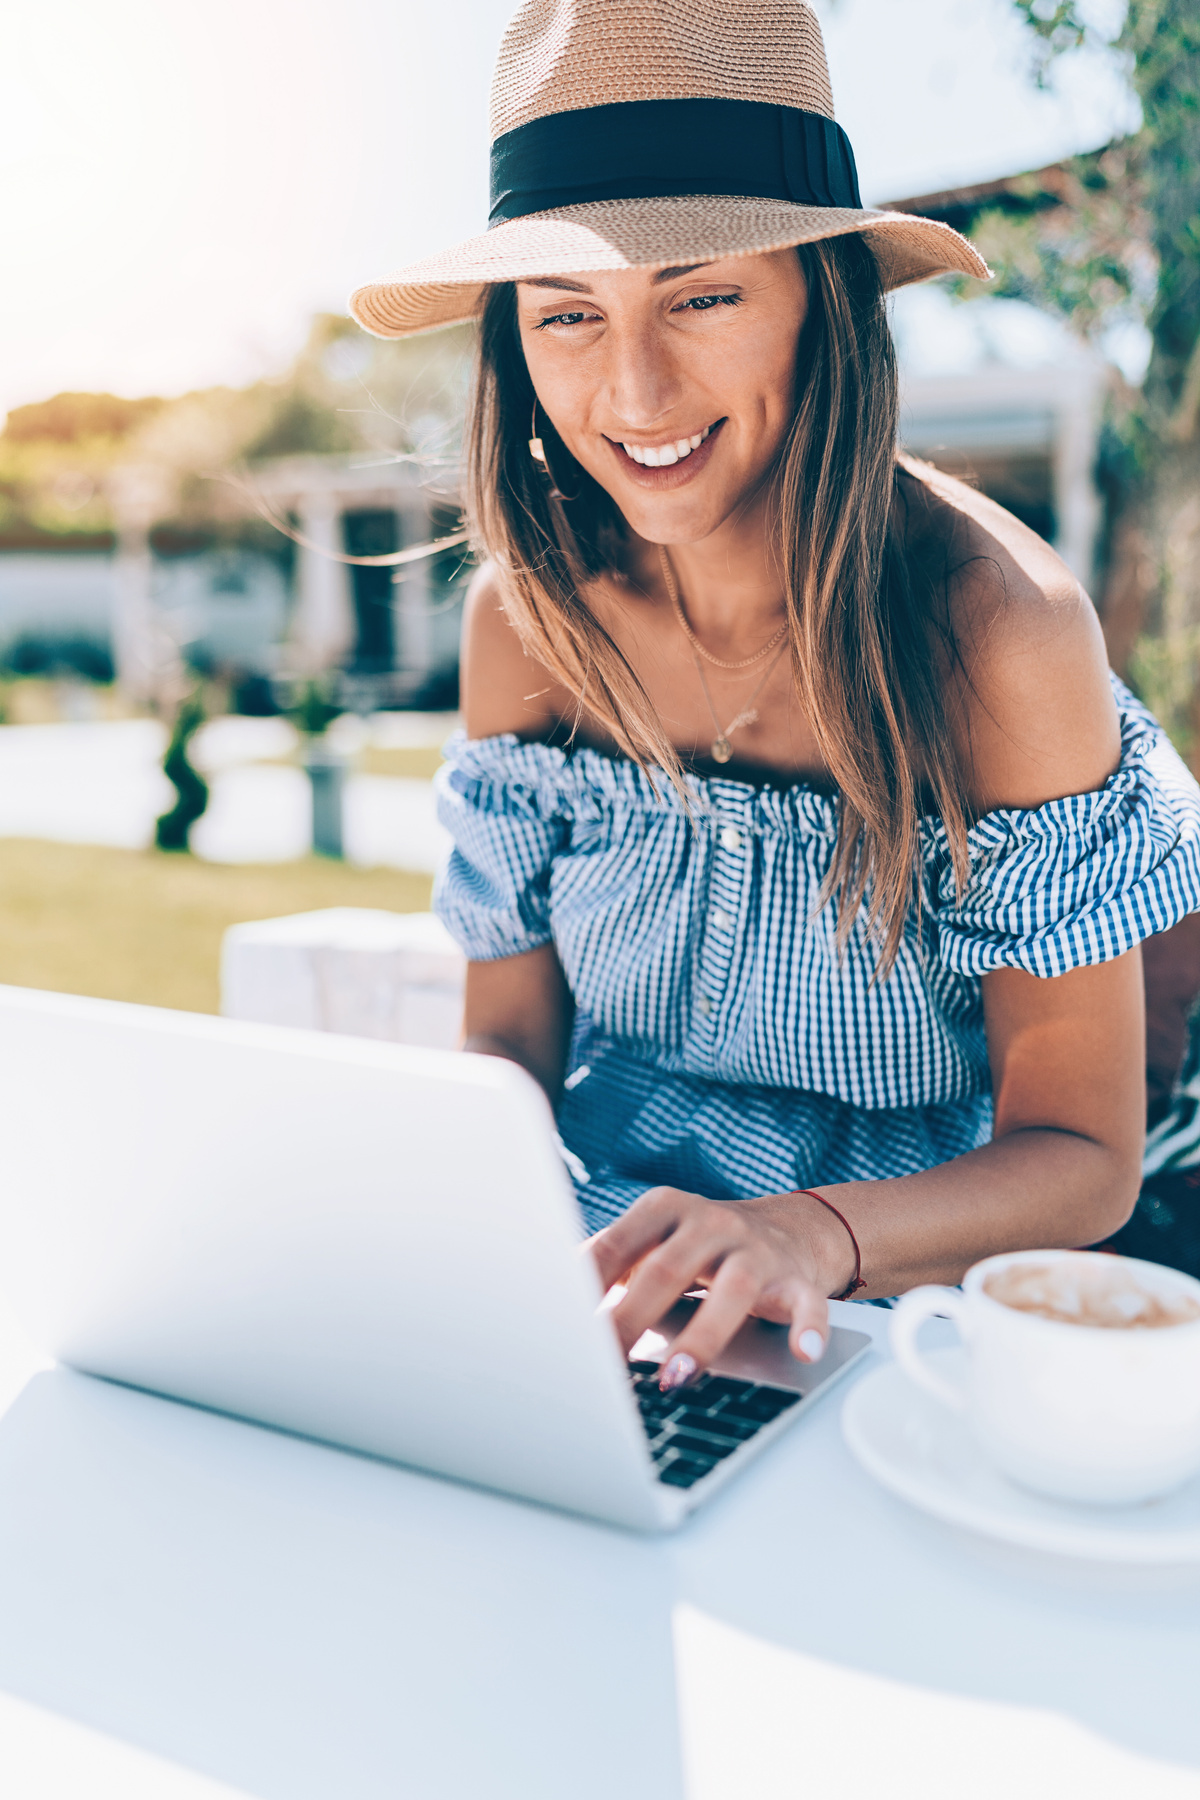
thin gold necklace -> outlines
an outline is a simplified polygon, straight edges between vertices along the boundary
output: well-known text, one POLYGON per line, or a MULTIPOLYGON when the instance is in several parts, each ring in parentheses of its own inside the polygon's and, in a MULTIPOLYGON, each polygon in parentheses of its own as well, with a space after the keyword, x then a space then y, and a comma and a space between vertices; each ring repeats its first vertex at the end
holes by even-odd
POLYGON ((671 565, 664 548, 660 544, 658 552, 663 576, 676 617, 693 650, 714 666, 726 671, 736 671, 753 666, 781 642, 788 630, 788 623, 786 619, 763 647, 750 657, 733 662, 720 659, 707 650, 693 632, 687 619, 671 565))
POLYGON ((745 705, 725 727, 721 727, 701 661, 693 651, 693 659, 715 729, 716 735, 710 747, 712 759, 721 765, 731 760, 733 752, 729 739, 734 731, 758 721, 759 713, 754 703, 787 649, 786 645, 780 648, 756 686, 745 705))

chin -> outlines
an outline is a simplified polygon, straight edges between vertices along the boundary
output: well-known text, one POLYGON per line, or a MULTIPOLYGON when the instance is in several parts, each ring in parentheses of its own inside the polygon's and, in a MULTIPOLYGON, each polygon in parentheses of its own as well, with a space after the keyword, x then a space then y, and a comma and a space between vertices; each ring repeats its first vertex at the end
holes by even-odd
POLYGON ((594 476, 635 533, 650 542, 667 544, 699 542, 712 534, 737 508, 745 496, 718 497, 691 489, 682 489, 657 495, 636 490, 622 482, 601 482, 597 471, 591 470, 594 476))
POLYGON ((722 505, 669 504, 664 501, 654 504, 638 503, 640 496, 632 497, 630 505, 623 504, 622 496, 612 495, 614 500, 630 528, 639 536, 650 543, 669 545, 699 543, 712 536, 738 506, 738 500, 722 505))

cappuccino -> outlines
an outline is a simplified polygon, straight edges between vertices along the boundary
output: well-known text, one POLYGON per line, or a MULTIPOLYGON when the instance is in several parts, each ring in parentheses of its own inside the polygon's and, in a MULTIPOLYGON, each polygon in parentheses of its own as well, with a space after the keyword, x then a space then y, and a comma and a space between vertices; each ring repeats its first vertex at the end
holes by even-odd
POLYGON ((1107 1505, 1136 1504, 1170 1492, 1200 1472, 1200 1282, 1178 1270, 1104 1253, 1040 1249, 996 1255, 968 1269, 961 1289, 917 1288, 901 1299, 890 1320, 895 1356, 911 1378, 947 1406, 966 1414, 977 1441, 1000 1472, 1020 1485, 1058 1500, 1107 1505), (936 1313, 957 1321, 966 1353, 962 1380, 950 1379, 920 1352, 916 1337, 923 1321, 936 1313))
POLYGON ((1112 1330, 1162 1329, 1200 1321, 1200 1303, 1190 1293, 1175 1291, 1164 1296, 1137 1281, 1127 1262, 1092 1255, 1063 1257, 1052 1262, 1013 1262, 993 1273, 983 1282, 983 1290, 994 1300, 1017 1311, 1066 1324, 1112 1330))

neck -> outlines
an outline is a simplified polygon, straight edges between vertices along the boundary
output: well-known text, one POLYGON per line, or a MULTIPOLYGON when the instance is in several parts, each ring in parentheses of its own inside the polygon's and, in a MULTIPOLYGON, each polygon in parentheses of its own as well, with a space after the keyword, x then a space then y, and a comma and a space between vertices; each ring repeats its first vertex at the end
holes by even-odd
MULTIPOLYGON (((786 607, 782 574, 770 549, 764 503, 758 502, 722 524, 711 536, 698 542, 665 546, 692 629, 712 654, 733 659, 754 652, 781 625, 786 607)), ((662 588, 657 549, 638 544, 638 560, 651 591, 662 588)))

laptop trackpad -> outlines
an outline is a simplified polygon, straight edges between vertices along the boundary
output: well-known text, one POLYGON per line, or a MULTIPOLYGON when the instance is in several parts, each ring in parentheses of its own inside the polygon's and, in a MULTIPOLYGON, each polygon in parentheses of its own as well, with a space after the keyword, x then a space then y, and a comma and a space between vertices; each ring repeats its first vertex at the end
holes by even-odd
MULTIPOLYGON (((869 1341, 864 1334, 835 1326, 831 1331, 825 1356, 816 1364, 804 1364, 792 1356, 787 1343, 787 1327, 749 1318, 711 1366, 711 1372, 744 1380, 775 1385, 803 1393, 810 1392, 834 1374, 869 1341)), ((682 1331, 701 1301, 683 1298, 631 1350, 631 1360, 660 1361, 668 1343, 682 1331)))

